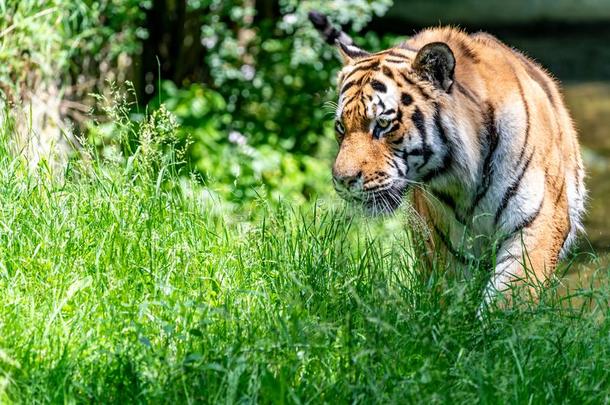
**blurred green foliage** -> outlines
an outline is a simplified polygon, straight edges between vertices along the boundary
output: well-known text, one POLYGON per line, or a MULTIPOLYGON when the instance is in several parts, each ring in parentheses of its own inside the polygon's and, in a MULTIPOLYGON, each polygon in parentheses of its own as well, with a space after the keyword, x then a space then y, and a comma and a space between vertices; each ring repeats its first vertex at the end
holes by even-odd
POLYGON ((141 50, 140 42, 147 32, 142 26, 144 19, 144 9, 140 7, 145 2, 133 0, 0 0, 0 101, 8 99, 13 102, 27 101, 28 94, 38 86, 53 85, 59 87, 66 98, 76 99, 85 97, 91 90, 101 91, 105 80, 118 78, 125 79, 126 75, 121 70, 119 59, 137 55, 141 50))
MULTIPOLYGON (((302 153, 288 153, 283 149, 264 142, 253 146, 245 135, 235 130, 229 130, 234 118, 227 110, 227 103, 220 93, 203 86, 194 84, 187 88, 181 89, 171 82, 165 82, 163 86, 163 104, 176 115, 181 125, 177 135, 183 144, 188 146, 187 167, 196 172, 205 184, 221 196, 223 200, 242 204, 246 201, 254 201, 259 197, 269 197, 270 202, 289 198, 301 203, 313 194, 327 193, 331 191, 330 173, 327 166, 316 157, 302 153)), ((329 137, 324 137, 317 142, 330 150, 331 141, 329 137)))
MULTIPOLYGON (((331 192, 329 163, 333 148, 332 116, 334 112, 331 107, 325 107, 325 103, 334 99, 333 82, 339 64, 331 47, 323 43, 307 19, 307 12, 316 9, 329 13, 336 22, 356 30, 362 28, 374 14, 383 14, 391 4, 389 0, 365 1, 279 1, 279 16, 257 20, 253 1, 208 1, 210 13, 201 16, 201 41, 207 49, 205 60, 211 77, 206 84, 190 84, 183 90, 166 81, 160 98, 178 117, 184 132, 191 135, 190 159, 192 167, 208 181, 222 186, 222 196, 236 202, 264 196, 276 201, 282 198, 303 200, 315 195, 331 192)), ((383 45, 377 36, 369 35, 361 44, 377 48, 383 45)), ((190 2, 191 11, 195 11, 207 2, 190 2)))
POLYGON ((182 170, 186 174, 194 174, 207 186, 215 188, 226 201, 251 201, 259 197, 287 198, 302 201, 330 191, 330 161, 334 148, 332 124, 335 74, 340 65, 334 49, 323 42, 306 17, 312 8, 327 13, 334 22, 353 34, 360 45, 374 49, 387 46, 391 39, 381 39, 373 34, 358 39, 356 35, 375 15, 383 15, 391 5, 392 0, 278 0, 181 0, 104 0, 100 1, 82 0, 0 0, 0 11, 9 18, 0 21, 0 90, 18 100, 40 84, 50 83, 59 88, 65 99, 93 108, 95 124, 69 105, 62 114, 76 119, 78 126, 100 149, 100 156, 110 159, 128 159, 138 146, 135 126, 143 119, 143 110, 154 111, 164 103, 177 120, 180 145, 185 151, 182 170), (130 91, 117 99, 117 88, 128 79, 130 91), (101 95, 95 100, 91 93, 101 95))
MULTIPOLYGON (((266 10, 258 2, 242 1, 191 1, 187 3, 184 20, 197 19, 199 26, 198 38, 190 40, 201 43, 205 49, 203 60, 207 73, 205 81, 195 82, 187 77, 177 84, 164 80, 160 93, 152 99, 149 108, 154 110, 163 102, 177 117, 181 128, 178 133, 187 147, 186 168, 219 194, 226 201, 241 203, 263 197, 273 201, 288 199, 304 202, 314 196, 331 192, 329 163, 334 147, 332 124, 333 109, 325 103, 334 99, 334 77, 340 65, 333 48, 323 43, 307 19, 308 11, 315 9, 327 12, 336 23, 354 31, 361 29, 375 15, 383 14, 391 4, 390 0, 334 1, 280 1, 273 15, 258 15, 266 10)), ((389 43, 390 39, 382 40, 372 34, 360 40, 361 44, 376 49, 389 43)))
POLYGON ((209 49, 205 62, 210 68, 211 86, 221 93, 227 102, 227 111, 233 115, 231 129, 247 134, 249 141, 254 145, 265 144, 300 153, 309 153, 315 150, 320 135, 324 132, 325 110, 321 108, 324 102, 332 99, 333 95, 328 93, 339 63, 333 58, 334 50, 323 43, 307 19, 307 12, 313 9, 325 11, 337 22, 360 30, 376 14, 383 14, 392 3, 387 0, 365 1, 303 1, 285 0, 279 2, 280 15, 274 20, 262 20, 255 25, 255 19, 247 17, 254 13, 253 7, 245 7, 246 1, 213 1, 213 13, 206 15, 202 24, 201 39, 209 49), (226 15, 231 23, 226 22, 226 15))

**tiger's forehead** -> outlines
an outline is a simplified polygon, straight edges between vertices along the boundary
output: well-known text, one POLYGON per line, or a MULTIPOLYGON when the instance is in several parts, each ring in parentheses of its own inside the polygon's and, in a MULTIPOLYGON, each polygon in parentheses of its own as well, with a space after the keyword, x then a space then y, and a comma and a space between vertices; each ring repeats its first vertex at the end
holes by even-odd
POLYGON ((366 80, 364 80, 357 86, 353 86, 341 93, 338 104, 339 108, 338 115, 344 118, 371 119, 381 114, 385 111, 390 110, 396 111, 397 105, 399 98, 399 89, 397 84, 391 80, 385 80, 377 74, 368 74, 366 80))
POLYGON ((418 80, 411 71, 411 64, 416 52, 403 49, 391 49, 359 60, 344 67, 340 72, 338 78, 338 88, 339 96, 337 117, 363 119, 369 119, 381 113, 383 109, 390 109, 395 108, 404 91, 416 100, 422 92, 417 85, 418 80))
POLYGON ((405 68, 409 69, 416 54, 416 51, 404 48, 392 48, 388 50, 379 52, 363 58, 360 58, 342 68, 339 74, 339 84, 357 72, 370 71, 382 71, 390 75, 389 77, 392 78, 392 70, 396 69, 405 68))

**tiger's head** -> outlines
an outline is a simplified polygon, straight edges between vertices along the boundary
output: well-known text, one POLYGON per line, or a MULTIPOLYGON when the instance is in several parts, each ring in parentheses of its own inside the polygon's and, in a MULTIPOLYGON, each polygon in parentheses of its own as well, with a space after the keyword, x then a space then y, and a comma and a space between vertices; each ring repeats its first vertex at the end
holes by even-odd
MULTIPOLYGON (((334 187, 340 196, 348 201, 360 203, 374 213, 391 212, 399 206, 409 185, 430 181, 448 169, 451 158, 451 151, 441 119, 439 109, 452 86, 455 66, 455 59, 451 50, 445 43, 437 42, 428 44, 418 50, 399 47, 371 54, 353 45, 345 34, 327 25, 326 34, 338 47, 344 63, 338 78, 339 99, 335 119, 335 130, 339 148, 332 170, 334 187)), ((317 28, 325 35, 324 31, 312 19, 317 28)))
POLYGON ((335 121, 335 128, 339 150, 332 169, 334 186, 340 196, 347 200, 359 202, 374 212, 391 211, 398 207, 406 189, 411 184, 429 181, 446 170, 451 157, 447 137, 439 113, 439 107, 443 100, 443 93, 449 91, 453 82, 455 59, 449 47, 443 43, 431 43, 416 51, 397 48, 373 54, 368 54, 352 46, 340 44, 341 51, 345 64, 339 75, 338 85, 339 97, 335 121))

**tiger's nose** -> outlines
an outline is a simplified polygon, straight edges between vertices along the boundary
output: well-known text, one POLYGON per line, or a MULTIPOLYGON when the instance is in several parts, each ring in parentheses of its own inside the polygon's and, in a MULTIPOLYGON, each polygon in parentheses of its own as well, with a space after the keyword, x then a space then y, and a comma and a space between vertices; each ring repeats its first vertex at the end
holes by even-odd
POLYGON ((362 187, 362 171, 354 172, 349 172, 345 173, 334 170, 333 173, 333 179, 336 185, 341 188, 349 190, 355 190, 362 187))

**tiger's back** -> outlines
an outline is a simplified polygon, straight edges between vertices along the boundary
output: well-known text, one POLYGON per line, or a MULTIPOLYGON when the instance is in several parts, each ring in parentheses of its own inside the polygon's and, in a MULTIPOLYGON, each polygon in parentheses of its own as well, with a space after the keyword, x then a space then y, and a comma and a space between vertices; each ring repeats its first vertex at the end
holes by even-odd
MULTIPOLYGON (((473 203, 467 198, 449 203, 450 208, 457 211, 457 215, 474 216, 472 222, 473 232, 489 234, 496 232, 513 233, 532 226, 531 233, 539 233, 536 250, 543 244, 549 252, 536 265, 551 269, 555 267, 557 257, 568 249, 582 225, 582 217, 586 192, 584 186, 584 172, 576 132, 556 82, 543 68, 519 52, 507 46, 489 34, 481 33, 469 35, 452 28, 435 28, 423 32, 403 44, 404 48, 419 49, 426 44, 437 41, 447 43, 454 52, 456 60, 454 91, 469 99, 472 103, 457 101, 453 106, 454 114, 473 128, 479 127, 479 131, 470 131, 477 139, 468 157, 475 156, 479 166, 469 168, 479 183, 467 194, 476 196, 473 203), (546 226, 532 227, 534 221, 540 217, 548 218, 546 226), (473 105, 478 106, 478 111, 472 111, 473 105)), ((442 194, 446 191, 442 187, 432 187, 442 194)), ((519 257, 518 252, 511 252, 519 257)))

